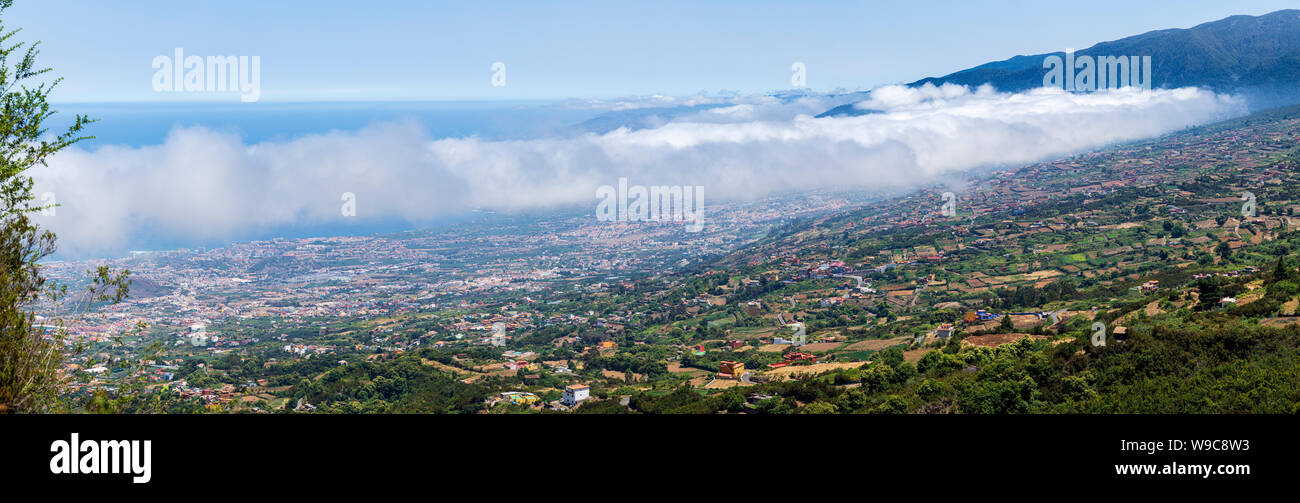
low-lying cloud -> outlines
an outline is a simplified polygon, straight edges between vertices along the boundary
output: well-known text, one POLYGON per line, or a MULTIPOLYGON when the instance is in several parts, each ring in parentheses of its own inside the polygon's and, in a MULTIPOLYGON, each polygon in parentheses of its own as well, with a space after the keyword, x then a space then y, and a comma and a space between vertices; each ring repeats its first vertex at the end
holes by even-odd
POLYGON ((595 189, 626 176, 632 184, 704 186, 707 203, 763 196, 772 192, 829 188, 896 189, 934 181, 948 173, 990 165, 1026 163, 1117 142, 1148 137, 1245 113, 1242 100, 1192 88, 1168 90, 1125 89, 1078 94, 1048 88, 1015 94, 949 85, 914 88, 895 86, 877 89, 858 107, 873 113, 855 117, 813 118, 808 111, 823 104, 812 99, 758 100, 693 112, 656 127, 558 138, 494 141, 473 138, 430 138, 416 122, 379 124, 361 130, 314 135, 291 140, 245 144, 235 135, 198 127, 174 129, 160 145, 137 147, 108 146, 90 150, 71 148, 52 157, 48 166, 33 170, 39 192, 52 191, 61 205, 56 214, 39 220, 58 234, 61 252, 71 256, 116 253, 136 247, 142 233, 206 242, 299 225, 325 225, 351 218, 366 221, 401 219, 416 224, 478 208, 502 210, 540 210, 562 205, 595 204, 595 189), (342 193, 356 195, 356 217, 341 215, 342 193))

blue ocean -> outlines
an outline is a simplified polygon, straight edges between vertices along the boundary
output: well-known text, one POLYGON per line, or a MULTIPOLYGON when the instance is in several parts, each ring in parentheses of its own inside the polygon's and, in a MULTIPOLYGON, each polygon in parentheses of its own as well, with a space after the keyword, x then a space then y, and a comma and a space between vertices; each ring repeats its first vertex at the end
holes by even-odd
POLYGON ((332 131, 354 131, 376 123, 416 120, 435 138, 474 136, 486 139, 513 139, 563 134, 574 126, 600 115, 603 111, 568 107, 557 101, 442 101, 438 102, 362 102, 206 103, 202 102, 106 103, 71 103, 53 105, 57 113, 48 121, 52 132, 67 126, 78 113, 100 120, 88 129, 95 138, 81 144, 82 148, 92 149, 101 145, 121 145, 136 146, 160 144, 172 128, 200 126, 215 130, 240 134, 246 144, 289 139, 332 131))

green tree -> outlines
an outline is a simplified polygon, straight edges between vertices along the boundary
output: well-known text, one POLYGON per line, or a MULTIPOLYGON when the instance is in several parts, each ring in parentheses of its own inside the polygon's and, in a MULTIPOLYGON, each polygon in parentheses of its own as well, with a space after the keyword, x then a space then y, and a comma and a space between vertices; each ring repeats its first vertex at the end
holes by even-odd
POLYGON ((815 401, 797 409, 798 413, 803 414, 833 414, 837 412, 837 406, 832 403, 821 401, 815 401))
MULTIPOLYGON (((14 43, 10 41, 19 31, 7 29, 0 20, 0 101, 0 412, 23 412, 47 410, 54 403, 61 380, 57 371, 63 360, 64 332, 57 322, 38 323, 33 308, 44 292, 56 301, 66 294, 66 288, 57 288, 43 276, 39 262, 55 252, 55 235, 41 228, 30 218, 32 213, 47 208, 36 204, 30 168, 46 165, 47 158, 62 149, 88 137, 82 135, 83 128, 93 121, 80 114, 62 134, 50 136, 43 123, 55 113, 46 98, 61 79, 46 80, 49 69, 36 66, 37 44, 14 43)), ((92 300, 119 300, 126 295, 126 274, 114 275, 102 267, 92 283, 92 300)), ((0 15, 12 5, 12 0, 0 0, 0 15)))

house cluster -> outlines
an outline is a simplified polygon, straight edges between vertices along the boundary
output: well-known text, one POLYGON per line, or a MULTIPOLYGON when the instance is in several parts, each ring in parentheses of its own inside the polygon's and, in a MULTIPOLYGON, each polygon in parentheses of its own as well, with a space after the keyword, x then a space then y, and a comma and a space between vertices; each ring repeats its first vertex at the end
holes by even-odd
POLYGON ((314 355, 329 353, 335 351, 335 347, 327 345, 303 344, 287 344, 282 347, 282 351, 298 356, 309 358, 314 355))
POLYGON ((1193 279, 1204 279, 1214 277, 1236 278, 1248 274, 1253 274, 1259 272, 1258 268, 1250 266, 1240 270, 1233 270, 1224 272, 1206 273, 1199 273, 1191 275, 1193 279))

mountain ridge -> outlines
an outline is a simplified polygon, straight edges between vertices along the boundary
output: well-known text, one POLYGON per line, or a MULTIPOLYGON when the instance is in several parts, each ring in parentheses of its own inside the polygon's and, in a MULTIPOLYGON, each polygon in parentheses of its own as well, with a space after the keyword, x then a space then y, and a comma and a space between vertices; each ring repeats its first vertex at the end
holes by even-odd
MULTIPOLYGON (((1186 28, 1159 29, 1115 40, 1101 42, 1075 52, 1075 56, 1152 56, 1152 88, 1202 87, 1213 91, 1244 95, 1253 111, 1300 102, 1300 91, 1294 83, 1300 82, 1300 9, 1286 9, 1258 16, 1236 15, 1186 28)), ((1041 86, 1045 72, 1042 61, 1049 56, 1064 56, 1064 51, 1050 53, 1023 55, 986 63, 938 77, 926 77, 905 85, 912 86, 954 84, 975 87, 988 83, 1002 92, 1019 92, 1041 86)), ((833 107, 817 117, 863 115, 871 111, 858 108, 855 103, 833 107)), ((861 94, 865 100, 870 91, 861 94)))

